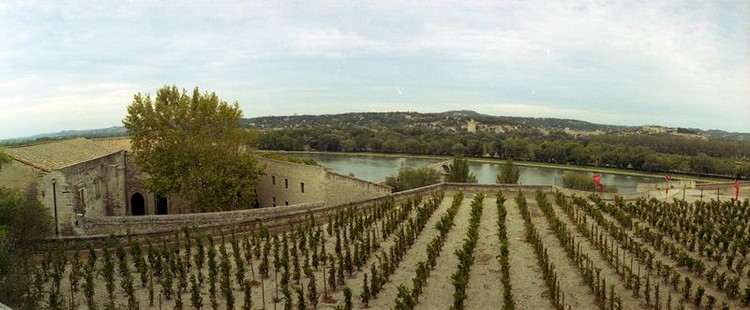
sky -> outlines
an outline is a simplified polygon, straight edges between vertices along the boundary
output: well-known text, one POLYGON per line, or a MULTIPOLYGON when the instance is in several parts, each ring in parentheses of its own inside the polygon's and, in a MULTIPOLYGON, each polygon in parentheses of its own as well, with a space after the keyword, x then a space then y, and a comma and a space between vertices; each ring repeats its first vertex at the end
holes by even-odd
POLYGON ((238 102, 247 117, 375 111, 438 112, 452 110, 471 110, 492 115, 569 118, 605 124, 630 125, 658 124, 666 126, 750 132, 750 2, 741 0, 717 1, 419 1, 387 0, 369 1, 169 1, 116 0, 98 1, 0 1, 0 139, 71 129, 88 129, 120 126, 135 93, 151 93, 166 85, 215 92, 226 102, 238 102))

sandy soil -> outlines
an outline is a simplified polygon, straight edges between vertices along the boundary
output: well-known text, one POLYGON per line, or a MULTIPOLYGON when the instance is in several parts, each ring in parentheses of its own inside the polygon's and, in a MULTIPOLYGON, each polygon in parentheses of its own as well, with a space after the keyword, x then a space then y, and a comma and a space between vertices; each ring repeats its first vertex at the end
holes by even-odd
MULTIPOLYGON (((505 196, 510 198, 505 203, 508 212, 507 217, 507 230, 509 242, 509 253, 511 285, 516 309, 548 309, 552 307, 542 276, 541 270, 538 266, 536 257, 533 248, 529 243, 525 241, 525 232, 523 220, 517 205, 510 194, 505 196)), ((502 295, 502 292, 497 293, 502 295)))
MULTIPOLYGON (((500 282, 499 243, 497 232, 497 212, 494 195, 487 195, 484 202, 484 209, 479 228, 479 240, 474 252, 475 261, 471 271, 466 303, 467 309, 498 309, 502 303, 502 286, 500 282)), ((505 193, 509 198, 506 202, 511 272, 511 282, 517 309, 550 309, 551 305, 533 249, 526 241, 523 220, 513 199, 514 193, 505 193)), ((449 277, 456 271, 457 260, 453 252, 461 246, 466 235, 470 213, 471 194, 467 194, 462 203, 437 263, 424 289, 417 307, 421 309, 446 309, 452 304, 454 290, 449 277)), ((556 269, 568 304, 574 309, 588 309, 596 306, 593 295, 572 261, 566 256, 557 239, 549 229, 549 225, 531 195, 526 195, 533 221, 542 236, 543 241, 551 256, 556 258, 556 269)), ((435 224, 451 204, 452 195, 447 195, 428 221, 427 226, 381 291, 379 297, 371 301, 370 309, 384 309, 393 307, 397 288, 401 283, 411 288, 411 280, 415 274, 415 265, 426 257, 425 252, 426 245, 437 235, 435 224)), ((623 309, 645 308, 645 299, 632 297, 632 291, 624 288, 624 280, 602 258, 601 254, 581 235, 577 233, 571 219, 557 206, 552 202, 557 217, 572 229, 583 250, 593 259, 595 267, 602 268, 602 273, 608 280, 608 286, 615 283, 615 292, 623 299, 623 309)), ((265 290, 266 309, 282 309, 283 302, 273 304, 274 288, 273 264, 271 258, 270 276, 264 283, 253 287, 253 308, 262 309, 262 289, 265 290)), ((369 265, 378 260, 373 254, 362 271, 355 271, 352 277, 346 277, 346 286, 353 290, 354 308, 361 308, 359 298, 364 272, 369 273, 369 265)), ((153 306, 148 306, 148 291, 141 286, 138 274, 131 268, 134 279, 134 285, 141 309, 159 309, 160 286, 154 282, 155 301, 153 306)), ((718 306, 727 298, 725 294, 717 292, 712 285, 681 267, 681 277, 689 276, 694 282, 693 290, 699 285, 703 285, 708 293, 718 298, 718 306)), ((666 303, 667 295, 672 295, 672 306, 676 307, 681 297, 679 290, 673 290, 663 282, 660 286, 662 308, 666 303)), ((96 299, 100 309, 108 300, 103 279, 99 276, 97 280, 96 299)), ((242 292, 236 283, 232 269, 231 278, 234 287, 235 307, 239 308, 243 302, 242 292)), ((127 303, 117 275, 115 283, 115 298, 118 305, 127 303)), ((323 295, 324 268, 315 272, 317 290, 323 295)), ((70 297, 67 271, 62 283, 61 295, 69 303, 70 297)), ((75 297, 77 309, 86 309, 84 294, 81 290, 75 297)), ((210 308, 207 283, 201 287, 204 307, 210 308)), ((339 287, 331 296, 341 305, 343 298, 343 287, 339 287)), ((657 258, 672 265, 676 263, 644 243, 647 248, 657 253, 657 258)), ((185 308, 191 309, 189 288, 181 297, 185 308)), ((381 243, 381 248, 388 250, 395 237, 395 233, 381 243)), ((326 248, 329 253, 333 252, 335 239, 326 236, 326 248)), ((170 309, 176 304, 174 300, 161 300, 161 308, 170 309)), ((217 298, 220 308, 225 308, 224 301, 217 284, 217 298)), ((620 255, 629 263, 631 255, 620 248, 620 255)), ((336 304, 323 304, 322 299, 317 308, 332 309, 336 304)), ((730 308, 742 308, 737 302, 730 302, 730 308)), ((258 281, 258 261, 254 260, 254 267, 258 281)), ((303 274, 302 282, 306 288, 309 281, 303 274)), ((684 303, 685 308, 694 309, 693 303, 684 303)), ((40 305, 45 305, 48 297, 45 293, 40 305)), ((246 269, 246 278, 251 279, 251 271, 246 269)), ((633 266, 636 271, 640 264, 635 260, 633 266)), ((202 272, 207 279, 207 266, 202 272)), ((228 252, 231 256, 231 246, 227 243, 228 252)), ((647 270, 641 266, 643 276, 647 270)), ((593 219, 588 217, 589 223, 594 223, 593 219)), ((747 280, 743 279, 742 290, 747 280)))
POLYGON ((466 309, 491 309, 499 307, 503 301, 503 288, 500 279, 501 274, 500 269, 500 243, 498 235, 498 228, 497 224, 498 214, 494 195, 487 195, 484 200, 483 205, 483 211, 478 232, 480 236, 473 254, 475 260, 470 271, 470 278, 466 292, 468 297, 465 301, 465 305, 466 309))
MULTIPOLYGON (((685 267, 677 267, 677 269, 681 274, 683 280, 687 275, 693 283, 693 294, 698 286, 703 286, 706 292, 705 295, 713 295, 717 300, 717 307, 724 301, 733 308, 740 308, 745 307, 740 302, 731 300, 727 297, 725 293, 719 291, 714 284, 710 284, 704 277, 698 277, 685 267)), ((625 229, 625 232, 632 238, 641 242, 644 247, 655 253, 654 261, 658 260, 676 267, 678 265, 672 258, 655 249, 651 244, 642 239, 636 237, 633 230, 625 229)), ((718 273, 726 271, 728 275, 736 276, 737 275, 727 270, 725 265, 717 264, 712 260, 704 259, 703 261, 707 263, 707 270, 714 266, 718 266, 718 273)), ((700 255, 696 252, 689 252, 682 244, 675 242, 670 236, 665 235, 663 239, 669 242, 691 254, 693 257, 700 258, 700 255)), ((647 223, 639 221, 634 218, 633 221, 639 225, 648 227, 653 231, 659 231, 647 223)), ((617 223, 616 220, 605 212, 603 212, 605 218, 610 221, 617 223)), ((672 290, 673 299, 677 296, 681 296, 681 292, 677 290, 672 290)), ((740 289, 747 287, 747 282, 740 280, 740 289)), ((692 307, 692 303, 685 303, 685 307, 689 308, 692 307)), ((661 290, 667 285, 662 282, 661 290)), ((665 294, 662 298, 666 298, 665 294)), ((705 297, 703 302, 705 305, 705 297)))
MULTIPOLYGON (((417 263, 426 259, 427 257, 425 249, 427 245, 438 233, 435 227, 436 224, 450 206, 454 196, 447 196, 432 216, 431 216, 422 232, 413 245, 406 253, 403 260, 395 272, 390 278, 390 282, 385 285, 381 290, 377 299, 370 301, 370 308, 375 309, 386 309, 392 307, 398 293, 397 288, 402 284, 411 290, 412 284, 412 278, 417 274, 415 273, 417 263)), ((428 279, 427 285, 431 285, 432 277, 428 279)), ((424 295, 420 295, 420 301, 424 301, 424 295)), ((357 291, 361 292, 361 286, 357 291)))
MULTIPOLYGON (((441 255, 436 259, 437 263, 435 269, 431 273, 426 285, 420 298, 420 302, 415 309, 444 309, 450 307, 453 303, 453 298, 454 288, 451 282, 451 276, 455 271, 457 267, 458 261, 454 254, 455 250, 461 247, 463 239, 466 237, 470 215, 470 203, 473 198, 473 194, 465 193, 463 201, 458 211, 454 220, 454 225, 446 237, 446 241, 441 251, 441 255)), ((411 266, 417 262, 412 262, 411 266)))
POLYGON ((577 267, 574 261, 568 257, 560 242, 555 235, 541 210, 538 206, 535 200, 528 200, 528 203, 532 217, 532 222, 539 232, 543 242, 550 256, 558 258, 554 261, 556 273, 560 279, 561 290, 565 295, 565 308, 569 305, 576 309, 584 309, 597 307, 595 296, 589 289, 577 267))
MULTIPOLYGON (((614 284, 615 288, 614 291, 620 297, 624 309, 637 309, 646 307, 645 300, 633 297, 633 292, 624 287, 625 281, 603 258, 600 252, 582 235, 577 232, 575 226, 562 209, 554 203, 551 203, 557 217, 571 229, 576 240, 576 242, 580 242, 582 252, 586 253, 592 261, 595 268, 601 268, 601 276, 606 278, 608 287, 614 284)), ((635 261, 633 267, 636 271, 639 265, 635 261)), ((676 303, 673 296, 673 307, 676 303)), ((589 219, 590 224, 594 219, 589 219)), ((645 275, 645 268, 642 269, 645 275)), ((590 289, 587 285, 585 289, 590 289)), ((666 298, 662 301, 666 302, 666 298)), ((609 294, 609 287, 607 292, 609 294)))

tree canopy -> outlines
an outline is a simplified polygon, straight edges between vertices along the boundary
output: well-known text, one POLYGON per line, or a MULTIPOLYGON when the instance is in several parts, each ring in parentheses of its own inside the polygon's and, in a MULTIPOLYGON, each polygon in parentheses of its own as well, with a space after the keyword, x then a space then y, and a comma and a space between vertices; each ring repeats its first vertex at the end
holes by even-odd
POLYGON ((7 155, 1 147, 0 149, 0 169, 2 169, 6 164, 10 163, 11 159, 11 158, 8 154, 7 155))
POLYGON ((501 184, 517 184, 520 177, 520 173, 518 168, 514 164, 512 160, 507 160, 505 164, 502 166, 501 170, 496 179, 496 183, 501 184))
POLYGON ((0 187, 0 300, 12 306, 21 305, 25 296, 24 292, 28 291, 31 284, 31 278, 29 274, 29 269, 33 263, 31 259, 19 259, 29 257, 37 241, 48 236, 52 233, 52 217, 48 209, 36 200, 28 200, 18 191, 0 187))
POLYGON ((175 86, 166 86, 158 90, 154 99, 148 94, 137 93, 127 109, 128 113, 123 122, 132 140, 132 152, 136 165, 149 176, 144 183, 150 191, 160 195, 177 194, 192 201, 193 210, 199 212, 242 209, 251 207, 255 200, 254 188, 263 169, 253 156, 246 151, 247 144, 256 138, 241 128, 242 111, 237 103, 230 104, 221 100, 215 93, 201 92, 196 86, 191 95, 175 86))
POLYGON ((435 170, 428 167, 415 168, 405 167, 400 169, 397 176, 391 176, 386 178, 386 184, 394 188, 394 191, 401 191, 425 186, 441 182, 440 181, 440 173, 435 170))
POLYGON ((451 170, 448 176, 448 182, 464 183, 477 183, 477 179, 475 175, 469 171, 469 167, 468 160, 460 156, 454 156, 452 162, 450 169, 451 170))

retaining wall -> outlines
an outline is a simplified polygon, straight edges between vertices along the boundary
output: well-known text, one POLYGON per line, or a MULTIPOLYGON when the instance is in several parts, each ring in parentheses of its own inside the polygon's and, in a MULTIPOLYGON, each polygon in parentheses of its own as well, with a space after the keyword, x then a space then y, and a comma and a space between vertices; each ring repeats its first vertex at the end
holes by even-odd
POLYGON ((174 232, 185 227, 191 227, 215 235, 234 233, 242 235, 260 228, 261 223, 272 232, 280 232, 305 222, 311 214, 317 223, 327 222, 329 217, 334 216, 338 211, 354 208, 355 212, 362 212, 389 200, 399 204, 411 198, 420 197, 424 199, 435 193, 444 192, 482 192, 490 195, 501 189, 507 192, 516 192, 520 191, 532 193, 538 190, 548 193, 556 192, 554 187, 541 185, 533 186, 451 183, 442 183, 400 192, 385 196, 332 205, 325 205, 320 203, 270 208, 222 212, 168 215, 126 216, 117 216, 93 218, 87 218, 84 224, 89 235, 53 237, 46 240, 50 242, 62 241, 67 249, 72 249, 76 243, 90 242, 96 246, 102 245, 111 234, 120 239, 132 238, 141 239, 173 236, 174 232))

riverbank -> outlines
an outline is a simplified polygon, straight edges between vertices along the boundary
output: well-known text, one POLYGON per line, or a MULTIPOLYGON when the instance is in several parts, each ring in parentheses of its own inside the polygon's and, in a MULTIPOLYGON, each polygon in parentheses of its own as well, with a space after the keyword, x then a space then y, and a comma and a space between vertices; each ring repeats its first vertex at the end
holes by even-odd
MULTIPOLYGON (((622 169, 607 167, 596 167, 534 162, 528 161, 514 161, 514 164, 520 166, 542 168, 559 169, 583 172, 615 174, 626 176, 642 177, 663 178, 664 173, 657 173, 622 169)), ((339 156, 378 156, 392 158, 404 158, 426 159, 439 161, 450 160, 452 156, 422 155, 397 154, 389 153, 359 152, 328 152, 306 151, 278 151, 283 153, 298 154, 321 154, 339 156)), ((727 178, 701 177, 692 175, 672 174, 672 180, 686 180, 700 182, 726 182, 732 180, 727 178)), ((486 158, 468 157, 468 161, 479 163, 504 164, 506 160, 498 158, 486 158)))

